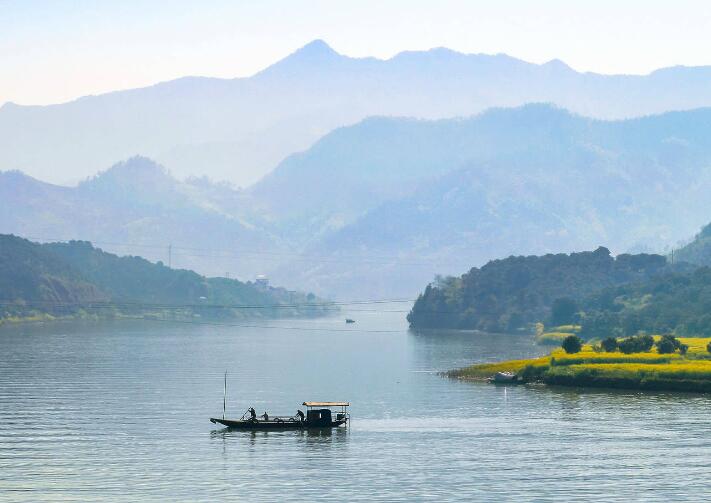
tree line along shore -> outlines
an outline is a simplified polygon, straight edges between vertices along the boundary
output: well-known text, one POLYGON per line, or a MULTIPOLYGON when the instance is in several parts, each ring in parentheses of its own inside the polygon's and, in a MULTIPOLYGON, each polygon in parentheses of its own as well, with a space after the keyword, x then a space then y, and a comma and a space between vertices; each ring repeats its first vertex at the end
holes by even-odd
POLYGON ((12 235, 0 235, 0 325, 22 322, 43 322, 59 320, 132 319, 147 319, 175 321, 200 319, 221 320, 323 316, 339 309, 310 293, 292 291, 263 284, 221 277, 206 277, 189 270, 172 268, 160 262, 154 263, 138 256, 118 256, 104 251, 85 241, 40 244, 12 235))
POLYGON ((711 392, 711 245, 709 224, 677 255, 677 259, 653 254, 622 254, 615 257, 604 246, 588 252, 507 258, 491 261, 480 268, 474 268, 459 277, 437 278, 418 298, 408 316, 410 327, 415 330, 444 329, 465 329, 496 333, 529 332, 539 345, 563 345, 542 358, 477 364, 448 372, 449 377, 465 379, 487 379, 500 372, 515 373, 519 382, 574 386, 711 392), (694 262, 678 259, 680 255, 694 262))

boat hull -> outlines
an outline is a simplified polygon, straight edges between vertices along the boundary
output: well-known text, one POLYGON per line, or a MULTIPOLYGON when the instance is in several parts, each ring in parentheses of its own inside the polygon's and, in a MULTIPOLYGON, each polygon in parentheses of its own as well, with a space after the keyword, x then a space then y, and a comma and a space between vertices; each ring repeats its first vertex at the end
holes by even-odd
POLYGON ((497 372, 493 377, 489 378, 489 382, 496 384, 516 384, 520 383, 520 379, 519 379, 518 375, 512 373, 506 372, 497 372))
POLYGON ((247 430, 268 430, 272 431, 291 430, 314 429, 333 428, 345 424, 346 420, 338 420, 325 423, 313 424, 306 421, 262 421, 240 420, 235 420, 215 418, 209 418, 213 424, 220 424, 230 429, 247 430))

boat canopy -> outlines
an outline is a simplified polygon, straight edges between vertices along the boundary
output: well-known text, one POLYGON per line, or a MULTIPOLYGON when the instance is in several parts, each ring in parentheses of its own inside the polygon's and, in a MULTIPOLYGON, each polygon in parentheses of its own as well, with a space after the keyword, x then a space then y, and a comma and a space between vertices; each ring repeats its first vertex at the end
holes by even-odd
POLYGON ((309 407, 347 407, 350 405, 349 402, 303 402, 302 406, 303 405, 309 407))

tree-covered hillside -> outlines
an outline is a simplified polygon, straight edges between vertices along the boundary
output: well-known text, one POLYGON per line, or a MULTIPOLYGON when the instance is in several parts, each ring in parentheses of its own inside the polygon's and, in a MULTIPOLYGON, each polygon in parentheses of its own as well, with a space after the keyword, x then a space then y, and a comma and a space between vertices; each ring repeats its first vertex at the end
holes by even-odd
POLYGON ((28 302, 45 303, 50 307, 68 303, 85 303, 109 300, 109 296, 94 284, 88 281, 69 264, 42 246, 14 236, 0 235, 0 304, 0 313, 4 309, 18 310, 28 302))
POLYGON ((211 318, 278 317, 321 314, 325 309, 319 305, 298 306, 316 301, 315 296, 223 278, 208 278, 188 270, 174 269, 134 256, 121 257, 101 250, 84 241, 61 243, 38 244, 12 235, 0 235, 0 318, 11 316, 25 316, 35 313, 58 315, 85 313, 102 316, 135 313, 169 314, 173 316, 198 316, 211 318))
POLYGON ((700 265, 711 265, 711 224, 706 224, 692 241, 674 252, 674 259, 700 265))
POLYGON ((582 325, 581 336, 587 339, 596 338, 631 336, 641 331, 650 334, 674 333, 681 336, 711 336, 711 268, 707 267, 687 268, 655 276, 645 281, 605 289, 584 300, 581 304, 580 321, 582 325))
POLYGON ((666 260, 663 256, 644 254, 634 255, 624 254, 613 258, 608 249, 601 247, 592 252, 521 257, 510 257, 506 259, 491 261, 481 268, 474 268, 460 277, 441 279, 427 287, 417 300, 408 316, 408 320, 412 328, 442 328, 475 329, 490 331, 511 331, 535 322, 546 320, 550 317, 551 308, 556 300, 567 299, 578 302, 598 291, 607 287, 645 280, 663 271, 666 266, 666 260))

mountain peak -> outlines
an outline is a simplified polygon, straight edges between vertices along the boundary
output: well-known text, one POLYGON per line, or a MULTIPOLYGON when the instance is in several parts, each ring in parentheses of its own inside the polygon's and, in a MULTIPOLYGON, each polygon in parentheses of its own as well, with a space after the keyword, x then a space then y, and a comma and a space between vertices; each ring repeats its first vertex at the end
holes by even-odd
POLYGON ((256 75, 261 76, 276 74, 283 74, 292 75, 304 71, 310 72, 321 67, 328 67, 344 57, 332 49, 327 43, 320 39, 317 39, 310 42, 276 63, 256 75))
POLYGON ((549 68, 559 71, 575 71, 563 61, 559 59, 552 59, 541 66, 549 68))
POLYGON ((291 56, 297 56, 313 58, 318 57, 327 57, 339 54, 331 48, 323 39, 315 39, 294 52, 291 56))
POLYGON ((23 191, 27 188, 32 187, 36 188, 41 187, 48 187, 52 185, 36 179, 19 170, 9 170, 7 171, 0 171, 0 190, 2 190, 14 192, 23 191))
POLYGON ((97 187, 140 186, 147 186, 172 185, 175 181, 171 176, 167 169, 149 158, 141 156, 134 156, 125 161, 120 162, 79 184, 82 186, 97 187))
POLYGON ((15 169, 11 170, 4 171, 0 170, 0 177, 8 180, 17 181, 33 180, 38 181, 21 171, 22 170, 15 169))

